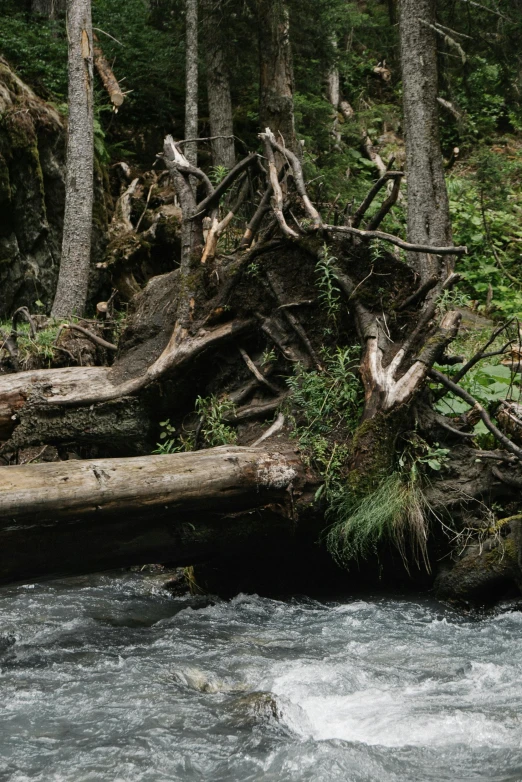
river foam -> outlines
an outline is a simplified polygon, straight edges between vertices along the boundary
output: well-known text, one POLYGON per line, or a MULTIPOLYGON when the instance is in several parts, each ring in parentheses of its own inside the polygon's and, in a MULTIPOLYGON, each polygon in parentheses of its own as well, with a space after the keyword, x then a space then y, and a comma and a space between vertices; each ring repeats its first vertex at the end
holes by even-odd
POLYGON ((379 599, 322 602, 309 599, 274 600, 242 595, 227 603, 169 597, 157 580, 135 574, 115 574, 0 591, 0 782, 147 782, 208 780, 214 782, 401 782, 429 780, 522 781, 522 655, 520 637, 522 614, 517 612, 482 619, 466 618, 427 600, 379 599))

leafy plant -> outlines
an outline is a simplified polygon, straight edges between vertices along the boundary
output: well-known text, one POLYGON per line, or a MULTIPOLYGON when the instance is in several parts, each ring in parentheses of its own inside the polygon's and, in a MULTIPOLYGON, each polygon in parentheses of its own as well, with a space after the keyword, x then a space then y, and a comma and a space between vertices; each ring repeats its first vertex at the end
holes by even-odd
POLYGON ((230 400, 213 396, 205 398, 198 396, 195 405, 196 411, 202 418, 201 434, 207 446, 212 447, 223 445, 232 444, 237 441, 237 433, 235 429, 225 423, 224 419, 229 416, 234 412, 234 405, 230 400))
POLYGON ((347 436, 354 431, 360 416, 361 402, 361 386, 355 371, 358 361, 358 349, 350 347, 323 352, 324 371, 307 371, 300 365, 296 367, 293 375, 286 380, 292 393, 289 403, 289 419, 293 422, 294 432, 306 458, 321 472, 325 482, 318 495, 329 492, 340 483, 348 458, 347 436))
POLYGON ((330 255, 328 246, 325 242, 316 265, 317 283, 316 283, 319 290, 319 297, 320 301, 325 308, 329 317, 335 322, 340 309, 340 291, 335 277, 334 268, 337 258, 330 255))

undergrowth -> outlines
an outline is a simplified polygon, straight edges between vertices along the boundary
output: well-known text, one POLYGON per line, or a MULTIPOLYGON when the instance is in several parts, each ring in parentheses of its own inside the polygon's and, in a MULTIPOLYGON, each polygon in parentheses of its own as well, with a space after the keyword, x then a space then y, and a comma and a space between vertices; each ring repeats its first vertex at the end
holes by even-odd
POLYGON ((324 492, 329 493, 341 482, 348 458, 350 436, 356 428, 360 415, 362 403, 362 389, 357 374, 359 348, 350 347, 329 350, 324 350, 321 357, 324 365, 324 371, 306 371, 302 365, 297 366, 293 375, 286 379, 292 396, 287 404, 287 417, 293 428, 294 436, 298 439, 304 458, 320 472, 325 482, 319 491, 318 497, 324 492))
POLYGON ((179 432, 169 419, 160 423, 160 440, 154 453, 159 454, 168 454, 191 451, 198 445, 208 448, 237 443, 237 433, 235 429, 227 424, 225 419, 231 415, 235 409, 233 403, 228 400, 213 395, 205 398, 198 396, 195 405, 195 412, 200 417, 196 428, 187 432, 183 431, 179 432))

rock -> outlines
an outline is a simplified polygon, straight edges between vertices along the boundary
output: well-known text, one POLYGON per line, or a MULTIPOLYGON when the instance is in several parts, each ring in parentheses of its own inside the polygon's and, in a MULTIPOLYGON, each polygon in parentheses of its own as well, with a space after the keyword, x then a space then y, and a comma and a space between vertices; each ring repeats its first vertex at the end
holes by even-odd
POLYGON ((515 594, 520 594, 522 587, 522 570, 520 564, 520 525, 513 524, 512 529, 506 537, 493 536, 488 538, 481 544, 475 543, 467 547, 458 561, 445 564, 436 576, 435 589, 438 597, 476 605, 490 605, 515 594))

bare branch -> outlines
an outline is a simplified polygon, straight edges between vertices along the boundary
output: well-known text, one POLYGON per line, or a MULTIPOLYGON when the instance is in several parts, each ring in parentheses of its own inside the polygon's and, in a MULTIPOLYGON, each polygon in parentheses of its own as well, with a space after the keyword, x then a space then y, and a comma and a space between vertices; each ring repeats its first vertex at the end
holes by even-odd
POLYGON ((78 325, 65 323, 61 325, 57 336, 56 341, 59 338, 61 331, 67 329, 76 331, 87 337, 89 339, 96 344, 108 350, 116 352, 118 347, 86 329, 78 325))
POLYGON ((378 231, 368 231, 356 229, 348 226, 338 226, 323 224, 324 230, 335 233, 345 233, 369 240, 374 239, 379 239, 392 244, 410 252, 419 252, 436 255, 463 255, 468 253, 467 246, 438 247, 426 245, 420 245, 412 244, 390 234, 378 231))
POLYGON ((274 135, 268 127, 265 133, 260 135, 264 140, 265 136, 270 142, 273 148, 277 150, 282 156, 287 158, 291 166, 293 175, 297 190, 303 201, 304 206, 307 213, 312 220, 316 229, 322 228, 322 220, 319 213, 312 203, 307 193, 301 164, 297 156, 290 150, 276 142, 274 135))
POLYGON ((372 231, 378 227, 395 204, 397 202, 399 195, 401 183, 401 178, 397 177, 394 181, 393 187, 390 194, 385 200, 376 214, 371 218, 366 227, 366 230, 372 231))
POLYGON ((257 153, 252 153, 237 164, 224 178, 215 189, 213 188, 211 193, 202 201, 197 206, 197 214, 193 215, 196 217, 206 212, 212 207, 217 205, 221 197, 230 187, 238 176, 258 159, 257 153))
POLYGON ((387 171, 383 176, 378 179, 372 187, 363 201, 354 214, 352 221, 352 225, 354 228, 358 228, 367 210, 383 186, 392 178, 401 178, 404 176, 404 172, 395 171, 387 171))
POLYGON ((244 361, 247 367, 257 380, 260 383, 264 385, 272 392, 277 395, 280 393, 280 390, 264 377, 264 376, 259 370, 254 363, 250 358, 244 348, 240 347, 239 350, 244 361))
POLYGON ((299 238, 299 235, 287 225, 283 212, 283 195, 279 181, 277 168, 273 149, 270 137, 270 132, 267 128, 267 132, 260 134, 260 138, 263 140, 269 167, 269 178, 273 191, 274 199, 273 210, 278 223, 281 229, 286 236, 293 239, 299 238))

